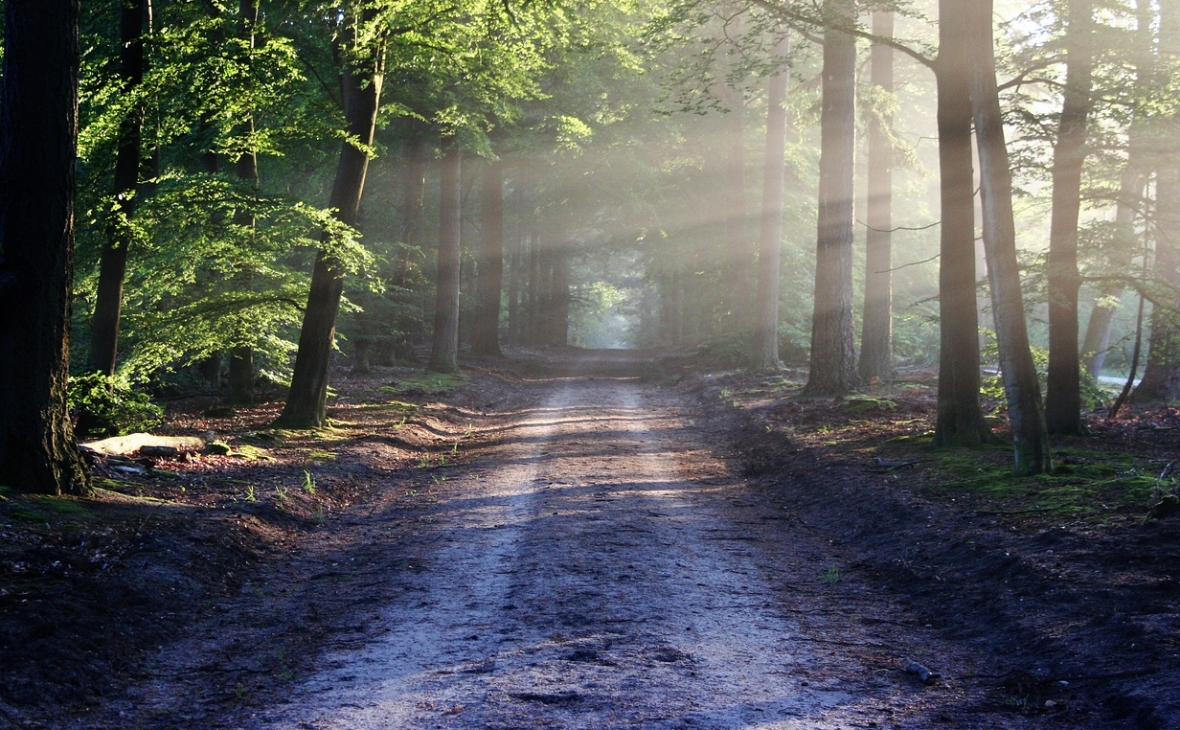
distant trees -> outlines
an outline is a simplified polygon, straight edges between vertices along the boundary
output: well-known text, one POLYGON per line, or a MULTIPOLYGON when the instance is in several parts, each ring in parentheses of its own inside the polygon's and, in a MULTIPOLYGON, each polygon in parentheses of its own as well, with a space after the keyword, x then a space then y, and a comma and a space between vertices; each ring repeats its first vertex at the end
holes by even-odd
MULTIPOLYGON (((785 108, 788 79, 786 71, 780 71, 771 75, 767 82, 767 112, 765 148, 763 163, 763 189, 757 266, 756 311, 753 365, 760 369, 774 369, 782 366, 779 350, 779 289, 781 274, 781 257, 783 229, 785 160, 787 137, 787 112, 785 108)), ((786 60, 790 49, 789 37, 784 33, 775 50, 776 58, 786 60)))
POLYGON ((79 0, 8 0, 4 6, 5 31, 2 87, 0 91, 0 485, 22 491, 52 494, 83 493, 88 489, 88 474, 76 449, 66 399, 75 219, 75 172, 78 125, 79 0))
POLYGON ((831 0, 810 5, 777 0, 507 4, 494 0, 409 4, 351 0, 327 16, 302 3, 225 0, 194 5, 129 2, 81 9, 87 56, 81 71, 79 227, 78 346, 93 369, 141 382, 183 379, 177 370, 202 362, 201 381, 247 403, 256 381, 291 382, 281 424, 315 428, 326 419, 330 365, 342 356, 358 367, 412 357, 412 346, 431 345, 431 368, 454 370, 463 347, 494 356, 505 342, 560 345, 571 341, 696 346, 738 367, 775 368, 782 358, 811 363, 807 392, 828 396, 888 380, 900 359, 940 362, 937 445, 972 444, 993 438, 981 410, 976 188, 980 189, 988 292, 1020 470, 1046 468, 1036 412, 1027 317, 1049 314, 1046 426, 1064 434, 1081 431, 1081 355, 1092 369, 1129 326, 1113 306, 1125 286, 1153 302, 1149 367, 1137 397, 1172 397, 1179 387, 1174 310, 1180 256, 1168 233, 1176 216, 1171 47, 1175 45, 1175 2, 1054 0, 1021 9, 1021 22, 1001 25, 965 0, 937 1, 938 44, 927 38, 926 5, 831 0), (929 66, 938 95, 934 107, 893 86, 893 63, 929 66), (921 164, 938 167, 937 196, 913 201, 921 164), (858 231, 865 230, 864 277, 853 276, 858 231), (991 59, 977 43, 985 31, 1003 31, 991 59), (611 334, 586 337, 591 314, 611 324, 611 334), (1155 243, 1150 276, 1138 273, 1145 243, 1155 243), (1078 343, 1078 322, 1090 307, 1093 335, 1078 343), (939 231, 921 234, 897 219, 912 215, 939 231), (853 296, 865 296, 857 353, 853 296), (1047 211, 1039 220, 1013 226, 1024 210, 1047 211), (870 53, 858 82, 857 45, 870 53), (998 118, 1022 130, 1005 140, 998 118), (865 188, 853 177, 863 151, 865 188), (788 31, 801 40, 788 49, 778 43, 788 31), (973 125, 981 176, 972 167, 973 125))
POLYGON ((893 375, 892 322, 892 195, 894 155, 892 134, 895 51, 889 46, 894 34, 894 11, 879 10, 872 13, 872 34, 878 38, 871 46, 870 71, 873 99, 876 104, 866 130, 867 157, 864 303, 858 373, 864 383, 889 381, 893 375))
POLYGON ((482 169, 480 234, 477 257, 476 308, 473 320, 472 350, 478 354, 496 356, 501 355, 499 330, 500 326, 501 302, 504 286, 504 167, 500 160, 486 162, 482 169))
POLYGON ((431 370, 447 373, 458 371, 459 318, 460 314, 461 232, 461 191, 462 150, 458 139, 451 135, 443 140, 439 180, 439 236, 437 252, 437 269, 435 311, 431 357, 428 366, 431 370))

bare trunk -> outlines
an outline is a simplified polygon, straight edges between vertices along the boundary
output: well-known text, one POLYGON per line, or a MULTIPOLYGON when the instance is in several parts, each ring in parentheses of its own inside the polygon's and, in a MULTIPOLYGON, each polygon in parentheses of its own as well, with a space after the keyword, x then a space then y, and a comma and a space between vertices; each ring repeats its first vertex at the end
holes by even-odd
MULTIPOLYGON (((892 183, 893 149, 890 131, 893 120, 891 114, 870 122, 867 135, 868 147, 868 179, 865 286, 859 373, 864 382, 885 381, 892 379, 892 183)), ((873 43, 871 54, 871 83, 883 95, 893 95, 893 51, 884 43, 873 43)), ((873 34, 883 39, 892 39, 894 27, 893 11, 876 11, 872 17, 873 34)))
POLYGON ((1078 230, 1082 168, 1086 153, 1086 126, 1091 104, 1093 53, 1093 0, 1069 0, 1068 9, 1066 76, 1063 106, 1052 169, 1053 193, 1048 269, 1049 360, 1047 378, 1046 421, 1051 434, 1080 435, 1084 430, 1081 417, 1078 301, 1081 278, 1078 268, 1078 230))
POLYGON ((980 404, 980 360, 975 289, 976 285, 973 162, 971 148, 971 122, 969 38, 969 0, 940 0, 939 51, 936 67, 941 208, 939 288, 940 320, 940 363, 938 385, 938 410, 934 446, 977 445, 991 438, 980 404))
MULTIPOLYGON (((785 150, 787 138, 787 118, 785 106, 788 74, 784 71, 770 77, 768 84, 766 144, 764 158, 764 173, 757 278, 755 335, 753 365, 756 369, 776 369, 782 367, 779 355, 778 330, 785 178, 785 150)), ((785 35, 775 53, 780 59, 789 56, 789 41, 785 35)))
MULTIPOLYGON (((1150 320, 1151 331, 1144 375, 1139 385, 1132 394, 1132 399, 1139 402, 1152 401, 1172 402, 1180 399, 1180 316, 1177 312, 1180 300, 1173 291, 1180 288, 1180 164, 1177 160, 1177 128, 1180 124, 1180 115, 1173 115, 1161 120, 1165 128, 1158 131, 1153 141, 1160 145, 1155 158, 1158 162, 1156 189, 1157 201, 1154 272, 1162 288, 1171 288, 1173 292, 1163 298, 1170 306, 1153 304, 1150 320)), ((1175 58, 1180 52, 1180 3, 1175 0, 1160 1, 1160 54, 1162 58, 1175 58)))
POLYGON ((971 0, 973 17, 971 37, 974 41, 973 112, 981 170, 981 192, 983 216, 983 232, 1000 363, 1014 444, 1015 472, 1019 475, 1051 472, 1052 463, 1039 383, 1029 344, 1017 257, 1010 168, 995 72, 992 36, 992 0, 971 0))
POLYGON ((491 161, 485 165, 482 193, 482 223, 479 242, 476 291, 477 295, 476 314, 474 325, 473 351, 482 355, 500 356, 499 324, 504 278, 503 186, 504 182, 503 167, 499 161, 491 161))
MULTIPOLYGON (((94 310, 91 320, 91 338, 87 370, 113 375, 117 364, 117 351, 123 292, 129 250, 133 241, 133 230, 130 223, 137 206, 137 188, 140 176, 143 109, 136 105, 121 122, 118 136, 114 177, 115 206, 110 215, 100 259, 100 270, 94 310)), ((144 40, 151 8, 149 0, 124 0, 120 5, 120 57, 119 78, 123 93, 136 93, 144 74, 144 40)))
MULTIPOLYGON (((320 428, 326 423, 326 405, 330 363, 335 337, 335 326, 343 289, 344 273, 332 255, 321 248, 316 259, 288 398, 283 411, 276 423, 286 428, 320 428)), ((345 116, 350 136, 360 140, 367 148, 373 141, 382 82, 384 49, 379 48, 363 64, 346 62, 342 69, 341 87, 344 93, 345 116)), ((339 220, 349 225, 357 224, 369 160, 367 151, 344 141, 329 202, 339 220)), ((351 49, 355 45, 357 25, 364 19, 358 18, 351 21, 344 46, 351 49)), ((365 12, 366 20, 374 10, 365 12)))
MULTIPOLYGON (((237 404, 252 404, 255 400, 254 354, 253 347, 247 344, 240 344, 231 351, 229 363, 230 402, 237 404)), ((255 44, 254 30, 259 18, 259 0, 240 0, 239 11, 241 34, 251 49, 255 44)), ((256 152, 248 151, 240 156, 235 164, 235 175, 257 190, 260 184, 256 152)), ((236 224, 254 229, 255 221, 252 216, 240 213, 237 217, 236 224)), ((252 276, 247 272, 241 276, 239 283, 243 291, 253 287, 252 276)), ((251 117, 244 123, 244 131, 251 134, 254 130, 254 121, 251 117)), ((256 333, 240 332, 239 336, 243 342, 249 341, 256 333)), ((243 72, 250 73, 247 60, 243 72)))
POLYGON ((508 334, 509 342, 513 345, 519 345, 521 341, 521 308, 520 303, 523 257, 522 253, 523 243, 522 236, 518 233, 509 239, 507 296, 508 318, 508 334))
POLYGON ((24 491, 45 494, 84 493, 89 489, 87 472, 77 451, 66 395, 69 366, 69 331, 73 270, 76 143, 78 126, 79 0, 7 0, 4 7, 5 27, 2 87, 0 91, 0 484, 24 491))
MULTIPOLYGON (((1128 131, 1128 155, 1126 165, 1121 176, 1116 218, 1116 239, 1113 252, 1110 256, 1110 270, 1117 272, 1129 270, 1137 247, 1135 226, 1148 178, 1143 149, 1148 122, 1143 111, 1137 108, 1128 131)), ((1099 378, 1109 348, 1113 317, 1124 289, 1121 284, 1099 287, 1099 296, 1091 312, 1080 352, 1084 366, 1092 378, 1099 378)), ((1138 48, 1142 50, 1142 56, 1136 58, 1135 76, 1137 87, 1150 88, 1154 80, 1153 32, 1152 23, 1154 16, 1149 0, 1138 0, 1136 7, 1138 48)))
POLYGON ((443 153, 440 176, 440 223, 437 259, 437 281, 433 336, 429 370, 441 372, 456 372, 458 368, 457 357, 458 353, 461 259, 461 150, 457 138, 449 137, 443 140, 443 153))
MULTIPOLYGON (((856 370, 852 303, 853 181, 855 134, 855 80, 856 46, 854 37, 842 31, 829 29, 824 35, 821 128, 821 150, 814 308, 812 327, 810 371, 805 393, 815 396, 837 396, 845 394, 860 384, 856 370)), ((850 22, 854 6, 846 0, 825 0, 825 13, 850 22)))

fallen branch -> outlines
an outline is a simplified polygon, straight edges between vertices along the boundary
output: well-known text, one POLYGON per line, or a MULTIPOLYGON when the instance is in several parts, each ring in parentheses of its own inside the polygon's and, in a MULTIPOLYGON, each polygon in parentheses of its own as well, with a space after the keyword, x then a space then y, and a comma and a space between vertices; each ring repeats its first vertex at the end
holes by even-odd
POLYGON ((177 456, 181 454, 202 451, 214 440, 214 434, 210 433, 203 437, 179 436, 180 437, 162 436, 145 433, 136 433, 79 444, 79 449, 86 453, 114 456, 124 456, 138 452, 148 455, 161 456, 177 456))

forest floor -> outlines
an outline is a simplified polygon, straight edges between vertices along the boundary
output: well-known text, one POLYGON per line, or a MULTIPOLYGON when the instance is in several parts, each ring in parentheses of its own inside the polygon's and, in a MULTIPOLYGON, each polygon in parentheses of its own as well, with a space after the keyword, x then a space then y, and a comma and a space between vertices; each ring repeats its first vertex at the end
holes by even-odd
POLYGON ((1180 510, 1173 509, 1180 409, 1136 408, 1113 423, 1093 414, 1088 437, 1056 440, 1054 474, 1015 479, 1009 449, 930 451, 935 389, 918 375, 833 402, 800 397, 801 374, 702 373, 699 361, 570 351, 464 363, 466 376, 455 380, 402 367, 334 376, 331 428, 313 433, 273 430, 280 401, 229 411, 211 397, 175 401, 162 433, 218 433, 232 453, 155 461, 140 474, 113 463, 95 465, 97 496, 87 500, 0 495, 0 728, 310 728, 693 728, 1180 728, 1180 510))

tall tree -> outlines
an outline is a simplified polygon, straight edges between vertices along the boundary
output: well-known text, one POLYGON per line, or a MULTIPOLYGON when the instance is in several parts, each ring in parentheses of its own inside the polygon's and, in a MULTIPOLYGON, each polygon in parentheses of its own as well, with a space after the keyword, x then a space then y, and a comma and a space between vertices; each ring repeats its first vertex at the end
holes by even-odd
MULTIPOLYGON (((784 70, 771 75, 767 82, 767 123, 764 159, 763 191, 757 273, 755 334, 753 361, 755 369, 776 369, 782 366, 779 355, 779 289, 781 271, 787 130, 787 112, 785 107, 788 77, 784 70)), ((789 38, 785 33, 774 53, 779 60, 789 57, 789 38)))
POLYGON ((853 182, 855 135, 855 94, 856 38, 843 28, 854 25, 854 3, 849 0, 824 0, 824 15, 828 22, 824 35, 822 89, 820 173, 814 308, 812 323, 810 370, 805 392, 815 396, 838 396, 860 385, 855 360, 852 302, 853 182))
POLYGON ((1029 344, 1017 256, 1010 167, 996 78, 993 44, 993 0, 969 0, 971 15, 970 34, 973 44, 972 108, 981 170, 980 175, 983 218, 983 238, 987 258, 991 297, 1001 368, 1014 444, 1015 471, 1018 475, 1048 472, 1052 467, 1048 436, 1037 375, 1029 344))
POLYGON ((867 218, 864 298, 859 374, 865 382, 890 380, 892 376, 892 194, 893 150, 891 130, 893 119, 891 104, 894 82, 894 51, 889 45, 894 33, 894 14, 892 10, 878 10, 872 14, 872 33, 877 39, 871 46, 871 83, 877 103, 883 106, 873 116, 867 131, 867 218))
MULTIPOLYGON (((248 404, 254 402, 254 349, 247 344, 240 344, 231 349, 229 364, 230 401, 240 404, 248 404)), ((255 30, 260 16, 260 0, 239 0, 239 33, 247 49, 252 51, 256 45, 255 30)), ((260 185, 257 154, 253 148, 248 148, 240 154, 235 162, 235 174, 256 191, 260 185)), ((252 229, 256 223, 254 216, 247 211, 237 213, 235 223, 252 229)), ((249 140, 254 131, 254 121, 252 116, 243 122, 242 135, 249 140)), ((252 60, 248 53, 242 61, 244 74, 251 74, 252 60)), ((248 289, 251 283, 247 272, 241 283, 248 289)))
POLYGON ((0 485, 35 493, 85 493, 88 489, 87 473, 76 449, 66 399, 69 353, 70 296, 73 272, 75 173, 78 122, 79 0, 8 0, 4 5, 5 23, 2 87, 0 91, 0 485))
MULTIPOLYGON (((337 51, 341 59, 341 88, 348 137, 342 144, 329 203, 342 223, 354 226, 358 220, 369 160, 369 152, 374 138, 385 64, 385 33, 379 25, 382 11, 377 7, 353 7, 342 17, 337 51)), ((341 262, 330 249, 322 248, 317 254, 288 398, 277 423, 288 428, 318 428, 325 424, 330 360, 334 343, 336 321, 343 290, 344 274, 341 262)))
POLYGON ((503 190, 504 184, 503 163, 498 160, 491 160, 484 164, 481 191, 481 226, 477 256, 476 311, 473 327, 472 348, 474 353, 496 356, 501 355, 499 332, 500 313, 504 279, 504 209, 503 190))
MULTIPOLYGON (((1146 159, 1146 134, 1151 123, 1150 114, 1145 114, 1145 105, 1141 92, 1136 99, 1127 133, 1127 158, 1120 176, 1113 235, 1113 250, 1109 255, 1109 269, 1117 273, 1125 272, 1133 261, 1137 245, 1136 221, 1140 219, 1149 170, 1146 159)), ((1119 281, 1100 284, 1097 300, 1091 311, 1081 349, 1083 366, 1092 378, 1097 378, 1101 373, 1109 347, 1114 317, 1124 290, 1123 282, 1119 281)), ((1135 4, 1136 27, 1134 45, 1139 52, 1133 55, 1133 75, 1137 89, 1149 90, 1154 88, 1154 51, 1155 41, 1153 27, 1154 13, 1149 0, 1138 0, 1135 4)))
POLYGON ((144 108, 138 98, 144 75, 144 37, 148 30, 151 11, 151 0, 121 0, 119 15, 120 36, 119 75, 122 96, 132 100, 119 126, 114 176, 114 207, 111 212, 100 260, 100 273, 94 311, 92 316, 88 369, 113 376, 116 367, 119 332, 128 257, 133 240, 131 221, 136 209, 141 163, 141 142, 144 108))
MULTIPOLYGON (((1143 377, 1133 394, 1136 401, 1174 401, 1180 397, 1180 294, 1180 219, 1180 163, 1175 156, 1179 150, 1180 112, 1169 110, 1161 120, 1161 128, 1154 133, 1152 142, 1159 145, 1154 156, 1156 163, 1156 203, 1154 272, 1159 281, 1150 319, 1151 332, 1147 361, 1143 377)), ((1180 54, 1180 0, 1160 0, 1159 44, 1162 76, 1174 69, 1180 54)))
POLYGON ((452 135, 444 138, 442 145, 439 209, 440 215, 436 295, 432 349, 428 367, 434 371, 448 373, 457 371, 460 303, 461 245, 461 166, 462 154, 459 140, 452 135))
POLYGON ((935 446, 972 445, 991 439, 991 433, 984 420, 980 400, 980 362, 975 285, 974 185, 971 140, 972 112, 970 90, 972 74, 970 54, 970 0, 939 0, 939 50, 934 66, 938 98, 937 103, 941 210, 939 279, 940 361, 938 384, 938 410, 934 441, 935 446))
POLYGON ((1047 378, 1046 421, 1051 434, 1081 434, 1084 429, 1081 417, 1078 301, 1081 279, 1078 267, 1078 230, 1082 169, 1086 153, 1086 128, 1092 102, 1094 0, 1067 0, 1066 71, 1063 105, 1054 152, 1052 172, 1053 194, 1048 269, 1049 360, 1047 378))

